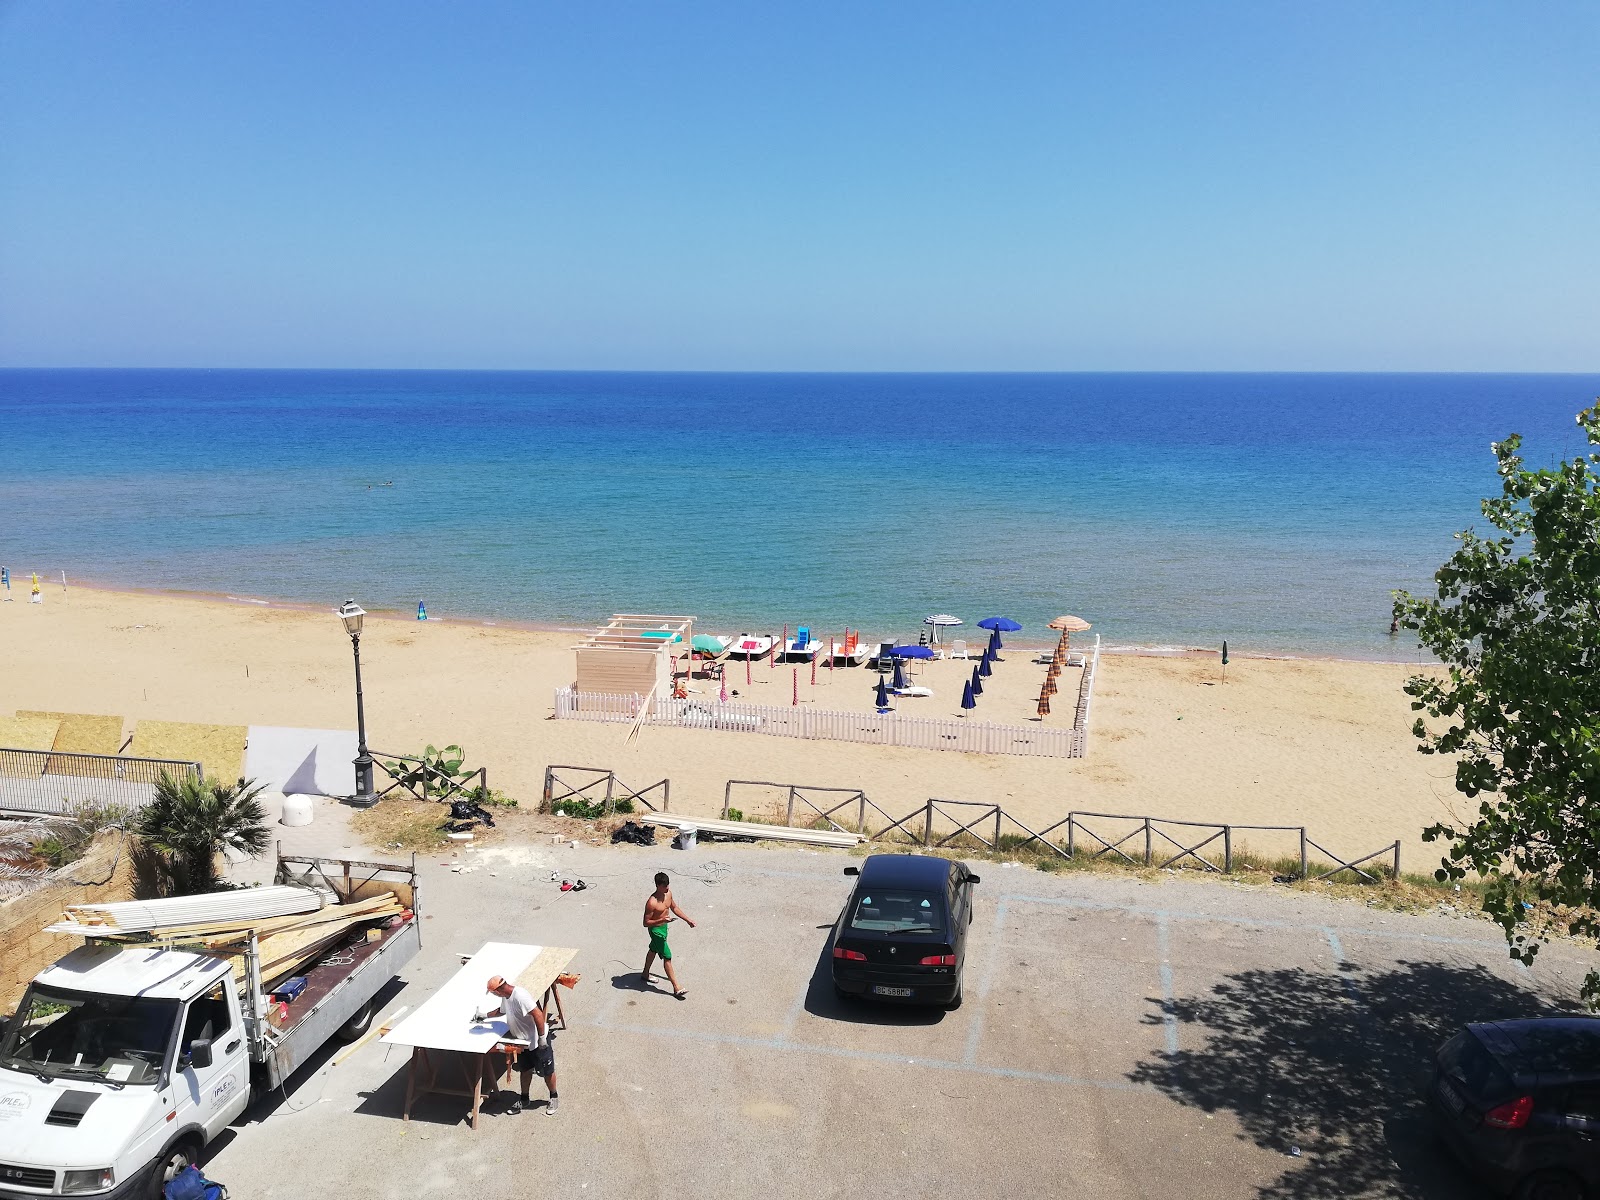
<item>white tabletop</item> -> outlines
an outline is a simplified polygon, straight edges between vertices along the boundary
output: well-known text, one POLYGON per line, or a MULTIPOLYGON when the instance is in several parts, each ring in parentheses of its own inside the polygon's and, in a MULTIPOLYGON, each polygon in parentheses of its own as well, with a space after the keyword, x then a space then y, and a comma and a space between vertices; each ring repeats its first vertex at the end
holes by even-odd
POLYGON ((500 1000, 487 992, 486 981, 496 975, 515 981, 542 951, 540 946, 493 942, 487 943, 443 985, 381 1040, 388 1044, 487 1054, 499 1042, 519 1040, 508 1036, 504 1017, 473 1024, 472 1013, 500 1007, 500 1000))

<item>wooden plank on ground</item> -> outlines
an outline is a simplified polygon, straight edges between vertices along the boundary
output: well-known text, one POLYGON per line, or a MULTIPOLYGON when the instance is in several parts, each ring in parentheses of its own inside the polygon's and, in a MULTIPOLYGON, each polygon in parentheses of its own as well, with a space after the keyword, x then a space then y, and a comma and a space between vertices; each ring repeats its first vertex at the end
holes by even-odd
POLYGON ((230 783, 237 781, 243 774, 248 729, 244 726, 140 720, 136 725, 129 754, 136 757, 198 761, 206 775, 230 783))

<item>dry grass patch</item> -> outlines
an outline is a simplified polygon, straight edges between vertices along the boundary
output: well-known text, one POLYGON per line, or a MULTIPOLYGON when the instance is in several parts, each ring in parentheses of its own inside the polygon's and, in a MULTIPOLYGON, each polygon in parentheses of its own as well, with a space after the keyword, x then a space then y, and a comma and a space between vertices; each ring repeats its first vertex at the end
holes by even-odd
POLYGON ((434 851, 451 844, 442 827, 450 813, 449 806, 436 802, 386 798, 371 808, 357 811, 351 818, 350 828, 364 843, 384 851, 434 851))

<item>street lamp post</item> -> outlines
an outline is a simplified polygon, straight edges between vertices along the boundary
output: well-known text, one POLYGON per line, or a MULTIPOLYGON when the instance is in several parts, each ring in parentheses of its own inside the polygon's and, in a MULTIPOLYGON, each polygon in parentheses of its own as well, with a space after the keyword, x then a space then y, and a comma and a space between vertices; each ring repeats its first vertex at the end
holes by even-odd
POLYGON ((361 675, 359 645, 365 611, 352 598, 337 610, 352 641, 354 660, 358 730, 358 754, 354 761, 356 789, 350 803, 356 807, 371 807, 378 799, 373 793, 373 759, 367 747, 364 716, 364 705, 361 675))

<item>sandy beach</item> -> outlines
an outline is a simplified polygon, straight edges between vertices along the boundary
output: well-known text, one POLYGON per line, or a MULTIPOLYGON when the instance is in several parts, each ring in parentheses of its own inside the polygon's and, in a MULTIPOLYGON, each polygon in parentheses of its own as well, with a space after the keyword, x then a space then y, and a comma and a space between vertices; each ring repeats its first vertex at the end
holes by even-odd
MULTIPOLYGON (((1038 829, 1073 809, 1249 824, 1305 824, 1314 839, 1347 858, 1401 839, 1404 870, 1430 870, 1439 852, 1419 839, 1422 827, 1461 807, 1447 762, 1416 753, 1402 681, 1416 668, 1385 663, 1235 658, 1222 683, 1215 658, 1102 656, 1087 758, 1071 760, 972 755, 671 728, 647 728, 629 744, 626 726, 551 720, 554 689, 572 681, 577 634, 454 621, 369 617, 362 643, 369 739, 374 749, 405 754, 428 744, 462 744, 472 766, 487 766, 492 786, 530 805, 537 802, 548 762, 609 768, 635 787, 671 778, 673 811, 710 815, 719 810, 728 778, 859 788, 890 812, 908 811, 929 797, 997 803, 1038 829)), ((170 595, 56 586, 37 607, 22 593, 0 608, 0 718, 19 710, 120 714, 129 732, 139 720, 350 728, 354 707, 349 640, 332 612, 170 595)), ((1043 670, 1022 647, 1043 640, 1023 634, 987 685, 980 719, 1016 724, 1032 713, 1043 670)), ((859 668, 820 673, 816 687, 802 667, 801 701, 831 708, 868 706, 873 675, 859 668)), ((790 703, 794 679, 788 668, 757 663, 746 686, 742 663, 733 663, 728 684, 758 703, 790 703)), ((937 694, 914 711, 945 717, 956 712, 965 663, 920 667, 937 694)), ((1051 724, 1069 724, 1076 672, 1068 672, 1051 724)), ((1244 838, 1254 849, 1279 850, 1266 834, 1244 838)), ((696 678, 693 685, 714 696, 717 684, 696 678)))

